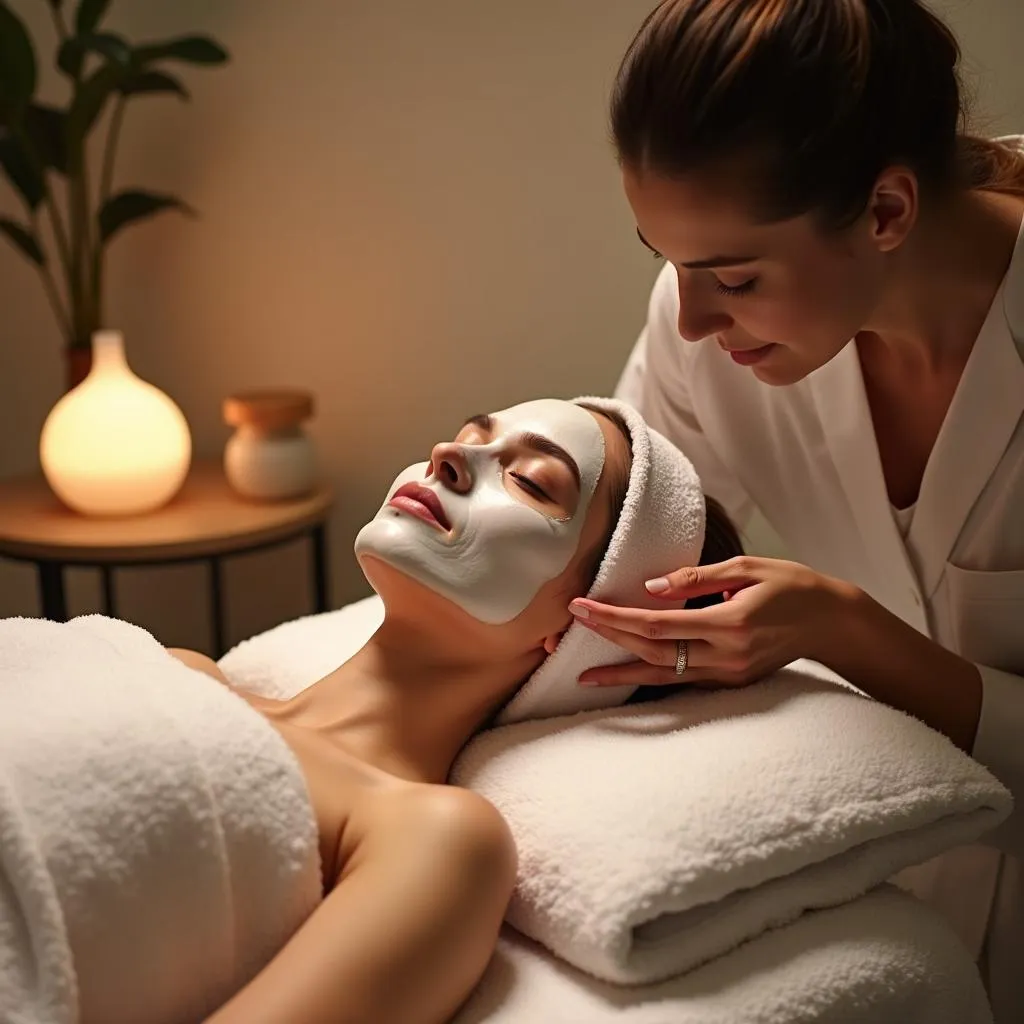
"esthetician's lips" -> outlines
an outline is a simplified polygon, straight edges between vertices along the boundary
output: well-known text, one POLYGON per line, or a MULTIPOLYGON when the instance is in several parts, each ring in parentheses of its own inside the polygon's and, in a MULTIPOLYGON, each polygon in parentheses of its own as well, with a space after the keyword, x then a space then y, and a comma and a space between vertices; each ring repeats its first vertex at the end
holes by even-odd
POLYGON ((432 490, 414 482, 410 482, 399 487, 387 503, 420 518, 434 526, 447 531, 451 529, 451 525, 446 515, 441 501, 432 490))
POLYGON ((759 362, 767 356, 777 347, 775 343, 769 343, 769 344, 750 349, 733 349, 722 346, 735 362, 740 365, 747 366, 755 364, 759 362))

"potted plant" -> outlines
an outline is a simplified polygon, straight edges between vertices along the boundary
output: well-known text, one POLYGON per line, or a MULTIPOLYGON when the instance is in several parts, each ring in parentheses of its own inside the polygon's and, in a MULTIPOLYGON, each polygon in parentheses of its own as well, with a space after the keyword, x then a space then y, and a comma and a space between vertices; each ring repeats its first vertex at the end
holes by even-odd
POLYGON ((165 210, 193 211, 175 195, 133 188, 114 190, 114 168, 127 101, 136 98, 168 93, 186 101, 189 95, 181 81, 167 68, 175 64, 220 65, 229 58, 224 48, 208 36, 188 35, 160 42, 132 43, 103 26, 110 0, 78 0, 77 6, 60 0, 46 0, 57 36, 54 59, 57 70, 68 80, 70 96, 63 109, 36 101, 38 68, 35 48, 25 26, 5 0, 0 0, 0 166, 24 207, 23 220, 0 217, 0 234, 37 268, 66 345, 68 387, 72 387, 88 374, 92 334, 104 326, 104 261, 107 248, 122 229, 165 210), (105 125, 97 168, 90 164, 89 139, 105 125))

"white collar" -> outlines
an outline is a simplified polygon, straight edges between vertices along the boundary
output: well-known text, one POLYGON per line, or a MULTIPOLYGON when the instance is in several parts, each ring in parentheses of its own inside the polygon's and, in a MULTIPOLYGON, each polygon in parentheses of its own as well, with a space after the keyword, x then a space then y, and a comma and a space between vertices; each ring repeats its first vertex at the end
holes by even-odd
POLYGON ((1024 359, 1024 219, 1022 221, 1011 261, 1004 281, 1003 294, 1004 313, 1009 330, 1017 344, 1018 350, 1024 359))

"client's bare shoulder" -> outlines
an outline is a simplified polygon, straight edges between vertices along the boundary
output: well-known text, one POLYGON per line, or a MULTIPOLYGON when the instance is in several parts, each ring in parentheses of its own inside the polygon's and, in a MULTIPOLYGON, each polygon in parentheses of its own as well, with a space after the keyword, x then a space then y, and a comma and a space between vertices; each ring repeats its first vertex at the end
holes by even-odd
POLYGON ((368 764, 344 750, 331 735, 307 727, 288 714, 288 702, 270 699, 235 689, 215 661, 200 653, 184 649, 168 649, 169 653, 190 667, 205 673, 231 689, 267 718, 291 749, 302 771, 318 826, 324 893, 332 889, 349 865, 356 850, 372 832, 388 831, 391 822, 406 803, 413 801, 421 807, 426 799, 440 808, 446 797, 442 792, 434 800, 432 795, 450 788, 410 782, 368 764))

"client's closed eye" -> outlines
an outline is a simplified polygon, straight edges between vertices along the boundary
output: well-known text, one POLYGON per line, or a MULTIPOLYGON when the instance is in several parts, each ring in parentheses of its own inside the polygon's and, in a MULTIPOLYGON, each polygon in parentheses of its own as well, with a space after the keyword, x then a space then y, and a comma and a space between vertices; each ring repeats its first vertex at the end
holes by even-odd
POLYGON ((509 475, 525 490, 544 501, 549 502, 553 502, 553 498, 539 485, 524 474, 512 471, 509 475))
MULTIPOLYGON (((576 511, 580 494, 579 468, 570 454, 550 438, 534 431, 526 430, 519 433, 512 432, 495 455, 499 462, 506 491, 519 501, 532 506, 546 516, 558 520, 570 518, 576 511)), ((468 419, 455 438, 455 445, 471 447, 488 445, 496 439, 496 427, 490 415, 478 415, 468 419)))

